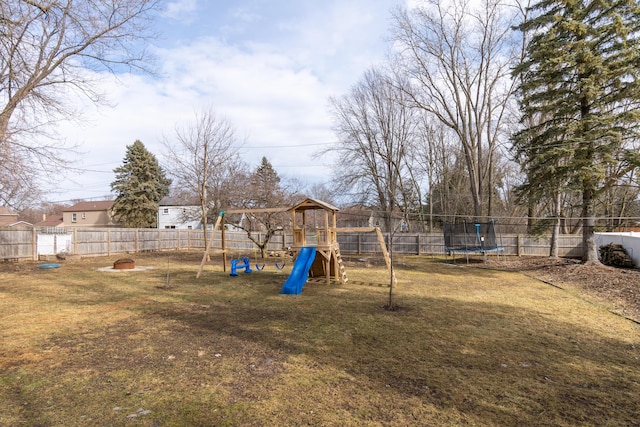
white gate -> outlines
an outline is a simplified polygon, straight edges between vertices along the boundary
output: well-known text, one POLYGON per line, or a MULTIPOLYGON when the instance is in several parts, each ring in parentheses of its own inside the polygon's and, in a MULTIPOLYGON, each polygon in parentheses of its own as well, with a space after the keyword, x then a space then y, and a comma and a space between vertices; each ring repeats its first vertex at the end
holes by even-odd
POLYGON ((55 255, 65 253, 71 253, 73 246, 73 234, 37 234, 37 255, 55 255))

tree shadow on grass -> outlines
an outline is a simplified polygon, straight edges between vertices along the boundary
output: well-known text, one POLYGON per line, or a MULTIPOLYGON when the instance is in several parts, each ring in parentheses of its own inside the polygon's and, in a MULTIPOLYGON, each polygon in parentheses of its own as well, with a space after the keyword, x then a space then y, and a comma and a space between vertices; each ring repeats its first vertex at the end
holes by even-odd
MULTIPOLYGON (((16 398, 10 406, 21 411, 24 419, 40 425, 55 424, 51 408, 95 407, 104 425, 123 421, 111 409, 123 400, 148 403, 149 396, 155 396, 157 419, 180 420, 189 405, 207 407, 194 416, 194 424, 220 423, 259 424, 266 413, 256 412, 256 402, 278 401, 277 417, 285 416, 283 425, 313 423, 302 415, 306 407, 341 413, 354 423, 519 425, 632 425, 638 421, 637 397, 640 393, 640 343, 631 344, 570 320, 549 306, 534 310, 497 302, 457 299, 429 292, 428 282, 422 295, 398 292, 405 310, 389 312, 382 309, 387 290, 376 287, 306 284, 302 296, 279 296, 283 275, 262 274, 236 282, 221 274, 209 274, 207 280, 194 283, 188 274, 174 273, 176 290, 166 290, 168 298, 129 305, 138 316, 81 332, 53 334, 42 346, 43 361, 52 360, 43 375, 19 373, 4 379, 5 388, 16 398), (289 395, 279 388, 283 382, 294 388, 289 395)), ((437 267, 437 274, 465 276, 469 271, 437 267)), ((96 288, 107 302, 115 287, 96 288)), ((570 309, 580 310, 579 302, 570 309)))
POLYGON ((506 305, 441 298, 413 298, 409 304, 416 308, 394 314, 380 310, 379 299, 358 290, 350 290, 338 296, 318 288, 297 300, 275 299, 268 303, 256 304, 254 300, 236 300, 214 310, 192 310, 176 304, 148 308, 147 315, 174 321, 196 341, 213 333, 253 344, 268 358, 282 362, 292 355, 302 355, 318 364, 346 373, 372 388, 370 392, 384 394, 391 391, 399 396, 412 397, 439 408, 449 408, 476 423, 508 425, 587 425, 602 420, 621 425, 632 425, 637 414, 636 397, 640 391, 640 367, 638 351, 625 342, 595 334, 593 330, 543 314, 506 305), (310 299, 330 299, 316 306, 310 299))

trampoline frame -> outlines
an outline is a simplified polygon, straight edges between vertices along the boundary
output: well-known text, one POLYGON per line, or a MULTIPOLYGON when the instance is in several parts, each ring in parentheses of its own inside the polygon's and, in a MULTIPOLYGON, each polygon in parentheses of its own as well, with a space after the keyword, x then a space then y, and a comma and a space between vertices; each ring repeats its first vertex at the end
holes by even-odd
POLYGON ((469 261, 469 255, 479 253, 483 255, 484 262, 486 262, 487 253, 495 252, 499 256, 500 254, 504 255, 504 248, 501 244, 499 245, 495 230, 495 220, 487 222, 470 222, 464 221, 459 223, 445 222, 443 226, 445 246, 445 252, 447 256, 452 255, 455 264, 455 253, 465 253, 467 264, 469 261))

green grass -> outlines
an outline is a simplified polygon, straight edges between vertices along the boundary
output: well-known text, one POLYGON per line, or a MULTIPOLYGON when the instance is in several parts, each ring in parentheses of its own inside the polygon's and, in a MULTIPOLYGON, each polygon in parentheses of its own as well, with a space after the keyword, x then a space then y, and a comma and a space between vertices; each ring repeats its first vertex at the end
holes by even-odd
POLYGON ((153 270, 117 273, 97 271, 118 258, 99 258, 65 263, 60 269, 41 271, 32 262, 0 266, 0 409, 0 426, 27 425, 49 426, 124 425, 158 426, 222 425, 335 426, 514 425, 603 426, 637 425, 640 419, 640 337, 638 325, 614 315, 584 299, 516 273, 450 266, 428 258, 409 257, 398 260, 395 300, 399 311, 383 310, 389 296, 385 269, 348 266, 349 284, 307 283, 301 296, 279 295, 291 265, 279 272, 271 262, 264 271, 229 278, 215 260, 195 279, 202 254, 166 253, 134 256, 137 266, 154 266, 153 270))

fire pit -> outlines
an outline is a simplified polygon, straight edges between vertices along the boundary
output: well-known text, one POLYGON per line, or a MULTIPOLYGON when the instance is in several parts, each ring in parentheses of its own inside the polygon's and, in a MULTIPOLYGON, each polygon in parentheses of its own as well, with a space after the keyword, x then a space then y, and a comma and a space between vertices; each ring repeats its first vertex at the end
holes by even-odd
POLYGON ((135 261, 132 259, 119 259, 114 262, 113 268, 119 270, 130 269, 134 269, 135 267, 135 261))

